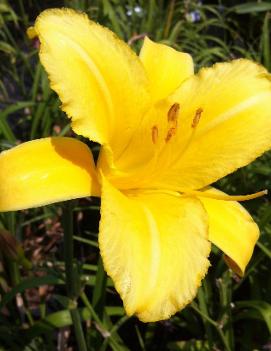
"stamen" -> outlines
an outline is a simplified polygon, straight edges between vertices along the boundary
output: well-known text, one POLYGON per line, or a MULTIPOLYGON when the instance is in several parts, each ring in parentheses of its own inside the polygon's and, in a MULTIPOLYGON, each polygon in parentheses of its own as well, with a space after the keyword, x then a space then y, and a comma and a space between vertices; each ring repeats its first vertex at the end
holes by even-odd
POLYGON ((198 108, 196 111, 195 115, 192 122, 191 126, 194 130, 196 128, 200 120, 202 112, 203 112, 203 109, 202 108, 198 108))
MULTIPOLYGON (((175 197, 186 196, 193 196, 205 198, 209 198, 217 200, 228 201, 238 201, 238 202, 250 200, 261 197, 268 194, 268 190, 264 190, 257 192, 253 194, 245 195, 229 195, 221 193, 216 193, 200 191, 192 190, 178 189, 178 190, 158 188, 149 188, 143 189, 145 188, 141 189, 140 190, 141 194, 143 192, 146 194, 155 194, 160 193, 170 195, 175 197)), ((139 189, 128 189, 130 190, 126 193, 132 194, 139 191, 139 189)))
POLYGON ((155 124, 155 126, 153 126, 151 132, 152 137, 152 141, 155 145, 157 143, 158 137, 158 128, 155 124))
POLYGON ((174 103, 170 108, 167 114, 168 121, 169 125, 169 128, 167 134, 165 138, 165 142, 168 143, 173 136, 176 135, 178 122, 178 116, 180 108, 180 104, 178 103, 174 103))
POLYGON ((203 112, 203 110, 200 106, 196 111, 191 124, 192 131, 186 143, 181 152, 178 156, 179 157, 183 155, 191 144, 195 136, 196 131, 202 114, 203 112))
POLYGON ((173 127, 169 129, 166 136, 165 141, 167 143, 169 142, 172 137, 176 134, 176 129, 177 128, 173 127))
POLYGON ((184 195, 189 195, 201 197, 205 198, 209 198, 218 200, 229 201, 245 201, 261 197, 268 194, 268 190, 264 190, 257 192, 253 194, 245 195, 229 195, 225 194, 215 193, 200 191, 191 191, 187 190, 189 191, 182 191, 184 195))
POLYGON ((177 120, 180 108, 180 104, 178 103, 174 103, 170 108, 167 115, 168 119, 168 122, 175 122, 177 120))

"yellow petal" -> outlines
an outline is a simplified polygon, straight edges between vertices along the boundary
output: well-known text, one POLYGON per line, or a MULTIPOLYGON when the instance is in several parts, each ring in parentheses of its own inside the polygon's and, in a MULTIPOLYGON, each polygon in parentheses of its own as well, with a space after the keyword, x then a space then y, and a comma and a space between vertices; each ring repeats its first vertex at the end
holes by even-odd
MULTIPOLYGON (((146 174, 151 175, 152 172, 150 166, 154 167, 153 162, 156 158, 158 145, 154 145, 157 138, 164 140, 163 132, 167 133, 167 130, 164 131, 160 129, 156 131, 156 126, 160 118, 167 122, 167 110, 163 115, 161 112, 161 104, 158 100, 165 98, 175 90, 182 82, 193 74, 193 61, 190 55, 177 51, 170 47, 162 44, 158 44, 145 37, 143 45, 140 54, 140 58, 146 70, 150 83, 153 105, 145 115, 137 129, 135 129, 130 141, 119 156, 110 162, 107 152, 102 151, 99 160, 99 166, 104 174, 118 187, 125 188, 142 186, 142 183, 147 183, 146 174)), ((165 129, 169 126, 165 125, 165 129)), ((167 109, 169 104, 166 104, 167 109)))
POLYGON ((229 63, 223 63, 217 64, 212 67, 201 70, 199 74, 186 80, 174 94, 154 105, 146 115, 144 121, 120 159, 116 164, 117 168, 123 170, 123 175, 107 174, 113 184, 122 189, 129 189, 129 183, 133 183, 133 187, 164 188, 183 191, 202 188, 220 178, 249 163, 271 147, 271 83, 270 76, 264 68, 248 60, 237 60, 229 63), (146 158, 142 163, 142 154, 146 158), (129 171, 133 170, 134 176, 129 171), (170 114, 175 110, 176 114, 170 114))
POLYGON ((51 9, 43 12, 38 17, 35 23, 34 29, 38 36, 41 43, 40 56, 41 61, 49 75, 51 86, 58 94, 62 103, 62 108, 72 119, 72 127, 75 132, 102 144, 109 144, 113 150, 115 158, 120 153, 127 143, 135 129, 138 125, 149 102, 148 83, 143 66, 138 58, 126 44, 120 40, 109 30, 89 20, 87 15, 68 9, 51 9))
POLYGON ((180 119, 180 138, 183 134, 182 150, 179 160, 173 168, 179 171, 181 175, 183 187, 199 188, 209 184, 243 166, 249 163, 271 147, 271 87, 270 76, 264 68, 252 62, 245 60, 237 60, 230 63, 218 64, 208 69, 203 69, 197 76, 186 83, 176 93, 173 99, 178 99, 182 109, 180 119), (201 115, 195 130, 193 138, 189 146, 184 150, 193 132, 192 124, 197 112, 202 110, 201 115))
POLYGON ((207 219, 204 209, 197 199, 178 197, 157 193, 147 194, 136 192, 128 194, 122 193, 104 179, 102 191, 101 220, 100 225, 99 244, 106 271, 111 277, 124 302, 125 309, 129 315, 136 314, 140 320, 147 322, 160 320, 168 318, 189 303, 194 297, 202 279, 206 273, 209 263, 207 258, 210 250, 210 244, 207 240, 207 219))
MULTIPOLYGON (((204 206, 209 216, 209 240, 222 250, 226 255, 226 261, 236 273, 242 276, 251 257, 256 243, 259 237, 259 228, 245 208, 235 201, 231 202, 227 201, 211 199, 210 198, 200 197, 200 199, 204 206)), ((205 192, 217 194, 225 194, 215 189, 210 189, 205 191, 205 192)))
POLYGON ((95 196, 99 195, 99 188, 96 178, 95 167, 91 153, 86 145, 76 139, 60 137, 40 139, 24 143, 0 154, 0 211, 7 211, 23 209, 40 206, 55 202, 93 195, 95 196))
POLYGON ((146 134, 151 141, 151 126, 156 126, 159 136, 156 144, 158 152, 157 160, 155 165, 156 171, 148 171, 149 183, 152 187, 163 187, 182 190, 189 189, 199 189, 214 182, 218 179, 249 163, 271 147, 271 81, 270 76, 264 68, 250 61, 241 59, 227 63, 219 63, 210 68, 202 69, 199 74, 186 80, 176 92, 166 101, 156 106, 156 120, 150 118, 149 125, 145 125, 146 134), (168 120, 168 113, 174 104, 179 104, 179 109, 173 122, 168 120))
POLYGON ((140 53, 140 58, 143 63, 149 77, 151 86, 151 91, 154 99, 157 100, 163 99, 176 90, 184 80, 193 75, 194 71, 192 57, 188 54, 174 50, 174 49, 166 45, 156 43, 152 41, 146 36, 140 53))

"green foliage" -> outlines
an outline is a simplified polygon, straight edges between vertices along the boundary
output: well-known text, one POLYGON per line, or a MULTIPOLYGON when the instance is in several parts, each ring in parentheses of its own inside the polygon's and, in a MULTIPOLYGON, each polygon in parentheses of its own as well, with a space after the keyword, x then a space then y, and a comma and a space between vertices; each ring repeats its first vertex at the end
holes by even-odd
MULTIPOLYGON (((270 274, 271 246, 271 215, 270 198, 253 200, 246 205, 259 223, 262 233, 253 258, 243 279, 240 279, 227 269, 220 252, 214 246, 211 258, 212 266, 194 302, 168 321, 146 324, 141 323, 135 318, 128 318, 125 314, 120 300, 114 289, 112 282, 105 274, 97 247, 99 204, 93 200, 84 199, 76 202, 73 209, 75 250, 78 260, 70 267, 77 280, 76 292, 77 306, 71 296, 66 295, 63 248, 63 230, 60 222, 64 207, 57 205, 16 213, 0 214, 0 226, 9 230, 23 245, 27 257, 32 260, 33 268, 27 269, 9 259, 1 258, 0 275, 1 312, 0 319, 0 350, 41 350, 66 350, 70 344, 77 351, 74 331, 71 327, 75 308, 81 321, 89 350, 97 351, 152 350, 188 351, 235 350, 245 351, 270 349, 271 319, 271 278, 270 274)), ((66 6, 85 11, 94 19, 109 27, 138 51, 145 35, 192 54, 197 68, 238 57, 252 58, 271 69, 270 41, 270 14, 271 6, 269 2, 215 1, 210 4, 193 0, 174 1, 156 0, 62 0, 49 1, 27 0, 0 0, 0 148, 5 151, 19 142, 52 135, 71 135, 68 121, 59 108, 60 102, 54 93, 50 90, 47 77, 38 60, 36 44, 26 37, 26 29, 42 9, 54 6, 66 6)), ((233 195, 251 193, 264 188, 271 189, 271 156, 269 152, 251 165, 221 180, 217 186, 233 195)), ((95 155, 95 146, 91 145, 95 155)))

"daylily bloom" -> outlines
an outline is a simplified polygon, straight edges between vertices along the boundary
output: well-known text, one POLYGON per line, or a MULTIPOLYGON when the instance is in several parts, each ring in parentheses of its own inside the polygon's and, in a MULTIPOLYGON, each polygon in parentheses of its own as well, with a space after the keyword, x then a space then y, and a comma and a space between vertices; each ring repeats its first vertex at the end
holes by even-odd
POLYGON ((98 162, 95 166, 91 152, 85 144, 72 138, 60 137, 45 138, 24 143, 0 155, 0 211, 24 209, 87 196, 101 196, 101 212, 99 244, 105 268, 122 298, 128 315, 136 314, 141 321, 155 321, 168 318, 186 305, 193 299, 209 265, 208 257, 212 243, 223 250, 231 267, 239 273, 243 274, 259 235, 258 227, 246 210, 234 200, 245 200, 259 195, 232 197, 208 186, 220 178, 251 162, 271 147, 271 82, 269 73, 258 64, 242 59, 217 64, 194 75, 192 58, 188 55, 145 38, 139 57, 109 30, 89 20, 87 16, 69 9, 54 9, 43 11, 29 31, 31 37, 39 36, 40 44, 40 59, 49 76, 52 88, 59 95, 63 109, 71 119, 72 131, 101 144, 98 162))

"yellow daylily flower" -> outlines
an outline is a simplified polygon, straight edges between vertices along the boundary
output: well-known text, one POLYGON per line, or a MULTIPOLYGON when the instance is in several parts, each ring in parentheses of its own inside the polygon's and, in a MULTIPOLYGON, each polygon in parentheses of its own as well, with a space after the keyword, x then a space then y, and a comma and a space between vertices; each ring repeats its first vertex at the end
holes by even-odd
POLYGON ((208 257, 212 242, 226 253, 228 262, 239 274, 243 274, 259 235, 258 227, 246 210, 234 200, 250 199, 263 193, 245 197, 232 197, 208 186, 220 178, 251 162, 271 147, 271 79, 266 70, 258 64, 242 59, 217 64, 194 75, 191 56, 145 38, 139 57, 109 30, 89 20, 86 15, 69 9, 53 9, 42 12, 29 32, 30 36, 38 36, 40 43, 40 59, 49 76, 52 88, 59 95, 63 109, 71 119, 73 131, 101 144, 99 159, 95 166, 90 149, 80 141, 64 137, 47 138, 24 143, 0 154, 0 211, 23 209, 86 196, 101 196, 101 213, 99 245, 106 271, 113 280, 129 315, 136 314, 141 321, 155 321, 168 318, 186 305, 193 299, 209 265, 208 257))

